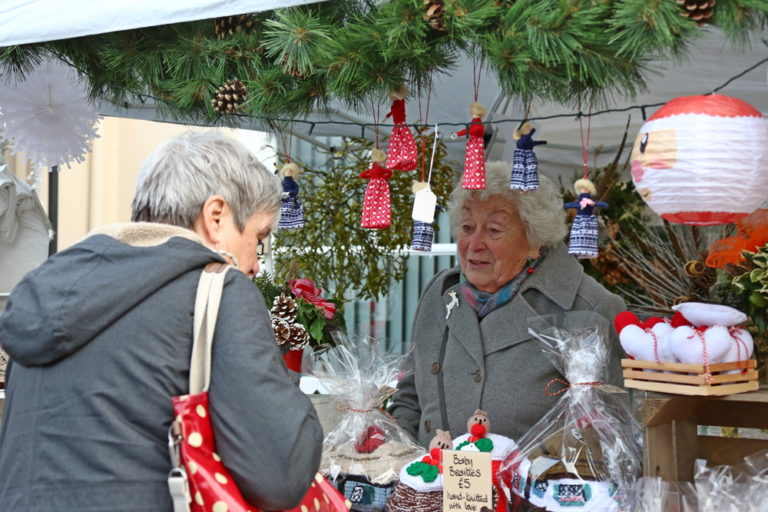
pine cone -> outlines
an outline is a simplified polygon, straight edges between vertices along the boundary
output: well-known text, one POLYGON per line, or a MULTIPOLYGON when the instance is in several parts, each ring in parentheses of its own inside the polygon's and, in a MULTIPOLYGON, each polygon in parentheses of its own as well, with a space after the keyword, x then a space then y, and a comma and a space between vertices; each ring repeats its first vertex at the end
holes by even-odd
POLYGON ((215 112, 219 114, 229 115, 234 114, 240 111, 242 105, 246 98, 248 91, 244 84, 238 79, 229 79, 224 86, 219 87, 216 97, 211 100, 211 104, 215 112))
POLYGON ((690 278, 691 284, 691 291, 693 295, 707 300, 709 296, 709 290, 717 283, 717 275, 715 271, 699 260, 692 260, 687 262, 684 268, 685 272, 690 278))
POLYGON ((681 14, 685 17, 691 18, 693 20, 699 25, 705 25, 712 16, 716 0, 675 0, 682 10, 681 14))
POLYGON ((253 14, 242 14, 240 15, 236 15, 218 18, 214 19, 214 30, 215 34, 218 39, 224 39, 233 35, 237 32, 241 30, 247 33, 253 30, 256 22, 253 14))
POLYGON ((295 322, 297 311, 297 307, 295 301, 291 297, 281 293, 279 296, 275 297, 271 311, 273 316, 284 320, 288 323, 291 324, 295 322))
POLYGON ((281 318, 272 317, 272 326, 275 336, 277 345, 281 346, 288 342, 291 336, 291 324, 285 320, 281 318))
POLYGON ((309 342, 310 337, 309 334, 303 325, 294 323, 290 327, 290 335, 289 342, 291 346, 291 349, 297 350, 305 347, 309 342))
POLYGON ((424 0, 424 4, 425 10, 423 15, 423 19, 432 29, 444 32, 448 30, 444 23, 445 5, 445 0, 424 0))

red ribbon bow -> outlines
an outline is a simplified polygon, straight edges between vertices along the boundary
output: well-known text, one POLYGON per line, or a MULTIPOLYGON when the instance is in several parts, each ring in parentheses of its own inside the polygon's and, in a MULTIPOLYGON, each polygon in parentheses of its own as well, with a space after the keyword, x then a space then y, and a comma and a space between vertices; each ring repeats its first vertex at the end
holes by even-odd
POLYGON ((323 299, 321 295, 323 289, 316 288, 312 280, 303 278, 289 281, 289 285, 292 293, 295 297, 303 299, 311 303, 316 307, 321 310, 326 319, 332 319, 335 314, 336 307, 334 303, 323 299))
POLYGON ((373 162, 371 168, 368 169, 360 173, 359 177, 366 179, 381 178, 387 180, 392 178, 393 174, 392 170, 383 166, 377 162, 373 162))

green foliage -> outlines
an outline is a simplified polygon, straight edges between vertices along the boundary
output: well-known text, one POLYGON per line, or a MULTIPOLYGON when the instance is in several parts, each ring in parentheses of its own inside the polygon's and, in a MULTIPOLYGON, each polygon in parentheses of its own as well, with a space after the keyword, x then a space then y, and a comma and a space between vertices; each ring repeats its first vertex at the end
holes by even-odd
POLYGON ((747 270, 733 278, 732 284, 742 297, 743 309, 749 316, 761 334, 765 333, 768 314, 768 245, 764 245, 755 252, 742 251, 746 261, 743 266, 747 270))
POLYGON ((260 290, 268 308, 272 307, 275 298, 282 294, 292 298, 296 305, 296 322, 304 326, 310 336, 310 341, 309 345, 315 349, 323 348, 336 345, 336 339, 333 335, 334 331, 339 330, 343 331, 345 327, 343 315, 339 310, 331 320, 326 319, 321 310, 311 303, 302 298, 298 298, 293 295, 287 282, 279 285, 268 272, 264 272, 252 278, 252 280, 260 290))
MULTIPOLYGON (((196 119, 217 120, 209 102, 219 86, 232 77, 242 80, 250 92, 243 115, 260 117, 298 116, 338 98, 354 109, 368 109, 385 98, 386 92, 405 82, 412 91, 425 86, 433 73, 451 73, 461 53, 475 56, 496 74, 504 94, 571 104, 586 103, 600 104, 612 93, 630 97, 645 86, 646 65, 653 59, 672 55, 683 56, 687 44, 702 32, 695 22, 680 15, 680 7, 671 0, 524 0, 491 2, 486 0, 447 0, 441 22, 446 31, 438 31, 426 24, 424 0, 335 0, 255 14, 252 30, 241 30, 222 40, 215 35, 213 20, 195 21, 0 49, 0 62, 15 73, 24 73, 43 56, 51 55, 75 66, 88 80, 91 95, 117 102, 155 97, 158 108, 167 116, 178 120, 196 119)), ((723 30, 733 45, 746 44, 749 30, 764 27, 768 10, 765 0, 719 0, 711 23, 723 30)), ((231 116, 218 121, 236 126, 240 118, 231 116)))
POLYGON ((275 58, 285 72, 303 75, 308 75, 315 71, 314 66, 322 62, 327 62, 330 56, 326 53, 328 48, 324 45, 331 37, 332 26, 324 24, 318 15, 308 10, 298 8, 294 10, 284 10, 276 11, 274 19, 267 20, 265 24, 267 28, 264 33, 264 46, 266 50, 267 56, 275 58))
MULTIPOLYGON (((396 172, 388 182, 390 188, 392 224, 388 229, 365 229, 360 226, 363 198, 368 181, 360 178, 358 174, 370 167, 370 142, 359 139, 346 139, 336 151, 328 155, 328 163, 319 169, 305 168, 299 180, 301 198, 304 205, 305 225, 302 229, 280 230, 276 235, 275 245, 277 273, 287 279, 299 276, 326 283, 332 288, 331 297, 340 308, 343 304, 345 291, 356 291, 362 299, 376 299, 387 293, 393 281, 401 280, 405 273, 406 250, 411 240, 413 195, 411 189, 413 180, 420 179, 420 172, 396 172)), ((431 184, 432 189, 438 197, 438 205, 446 205, 452 182, 457 175, 449 163, 445 161, 446 151, 443 142, 438 142, 431 184)), ((433 138, 431 133, 417 136, 417 147, 424 152, 428 167, 433 138)))

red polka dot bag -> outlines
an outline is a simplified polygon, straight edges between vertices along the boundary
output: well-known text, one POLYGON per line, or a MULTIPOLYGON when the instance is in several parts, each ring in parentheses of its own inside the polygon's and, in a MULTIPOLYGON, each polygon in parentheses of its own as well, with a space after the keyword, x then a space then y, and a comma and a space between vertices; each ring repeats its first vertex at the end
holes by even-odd
MULTIPOLYGON (((174 504, 174 512, 258 512, 257 508, 246 502, 230 474, 217 454, 208 405, 208 388, 210 383, 211 351, 213 336, 226 272, 230 267, 220 264, 209 264, 202 274, 198 286, 194 315, 194 337, 190 370, 190 394, 172 398, 175 418, 169 433, 169 444, 172 466, 168 480, 169 488, 174 504)), ((288 512, 348 512, 350 503, 328 482, 318 473, 302 502, 288 512)))

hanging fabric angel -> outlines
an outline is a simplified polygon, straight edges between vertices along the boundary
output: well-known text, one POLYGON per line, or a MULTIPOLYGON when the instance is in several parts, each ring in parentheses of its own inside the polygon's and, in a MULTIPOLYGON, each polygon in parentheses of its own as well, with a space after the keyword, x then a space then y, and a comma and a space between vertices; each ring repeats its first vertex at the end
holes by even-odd
POLYGON ((432 192, 428 182, 414 181, 412 187, 415 196, 412 214, 413 224, 412 249, 427 252, 431 251, 434 233, 433 225, 437 200, 436 195, 432 192))
POLYGON ((410 129, 406 124, 406 120, 405 99, 407 95, 407 89, 403 86, 397 91, 391 91, 389 95, 392 101, 391 109, 385 118, 393 117, 392 118, 395 125, 387 146, 386 167, 392 170, 407 171, 415 170, 417 165, 417 149, 414 137, 410 129))
POLYGON ((530 122, 524 122, 521 127, 514 131, 513 136, 516 141, 516 148, 514 152, 512 173, 510 183, 510 189, 514 189, 526 191, 535 190, 539 188, 538 164, 537 158, 533 150, 535 146, 548 143, 545 141, 534 141, 532 138, 536 130, 532 126, 530 122))
POLYGON ((425 182, 424 177, 423 166, 421 181, 413 181, 412 190, 414 194, 414 203, 412 212, 413 226, 412 244, 411 247, 414 250, 427 252, 431 251, 434 234, 433 224, 437 205, 437 196, 431 191, 430 184, 436 149, 439 136, 438 126, 436 123, 435 127, 433 149, 430 162, 429 173, 425 182))
POLYGON ((466 145, 465 162, 465 166, 462 181, 462 187, 465 189, 486 189, 485 153, 484 138, 485 131, 482 119, 485 114, 485 108, 475 100, 471 105, 471 109, 472 119, 469 128, 455 133, 454 136, 463 136, 470 135, 466 145))
POLYGON ((282 193, 280 216, 278 227, 281 229, 292 229, 304 227, 304 218, 303 205, 298 196, 299 191, 299 187, 295 180, 302 172, 298 165, 292 162, 287 162, 281 169, 279 173, 282 178, 283 194, 282 193))
POLYGON ((391 211, 390 190, 387 181, 393 175, 392 171, 385 166, 386 154, 376 147, 371 154, 372 163, 370 168, 360 174, 360 178, 370 179, 365 192, 363 204, 362 219, 361 225, 363 228, 378 229, 388 228, 391 223, 391 211))
POLYGON ((569 253, 580 259, 594 258, 598 256, 598 243, 599 233, 597 215, 593 212, 596 207, 608 207, 607 203, 593 200, 592 196, 597 194, 594 185, 587 177, 574 181, 574 188, 578 196, 578 200, 574 202, 568 202, 564 205, 566 209, 575 208, 577 212, 572 225, 569 240, 569 253))

